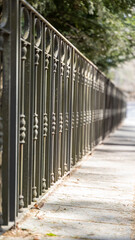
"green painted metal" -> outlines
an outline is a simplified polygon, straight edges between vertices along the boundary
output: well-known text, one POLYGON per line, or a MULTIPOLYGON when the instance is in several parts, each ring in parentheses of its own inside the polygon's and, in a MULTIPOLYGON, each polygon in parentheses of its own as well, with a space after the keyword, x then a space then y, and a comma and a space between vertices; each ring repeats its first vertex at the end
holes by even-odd
POLYGON ((19 211, 20 212, 40 196, 68 171, 86 154, 91 152, 96 145, 103 140, 106 135, 116 128, 125 116, 126 112, 126 106, 125 97, 121 91, 101 72, 98 69, 95 65, 84 56, 65 38, 34 9, 24 0, 10 0, 8 5, 7 1, 3 1, 3 7, 2 18, 0 21, 0 151, 2 175, 1 206, 1 215, 0 224, 4 224, 8 224, 9 220, 15 221, 19 211))

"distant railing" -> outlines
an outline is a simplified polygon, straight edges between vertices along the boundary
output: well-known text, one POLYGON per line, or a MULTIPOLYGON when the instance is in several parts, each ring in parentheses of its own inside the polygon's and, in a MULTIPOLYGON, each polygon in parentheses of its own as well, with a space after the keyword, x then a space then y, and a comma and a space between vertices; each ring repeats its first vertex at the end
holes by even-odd
POLYGON ((70 170, 72 166, 82 158, 86 153, 90 153, 95 146, 120 123, 125 116, 126 108, 125 98, 122 92, 100 72, 98 68, 83 55, 79 51, 24 0, 4 0, 1 7, 0 32, 0 135, 1 167, 2 171, 1 180, 1 193, 0 197, 2 202, 1 209, 2 216, 1 223, 6 224, 10 221, 15 221, 17 215, 26 207, 33 202, 60 178, 70 170))

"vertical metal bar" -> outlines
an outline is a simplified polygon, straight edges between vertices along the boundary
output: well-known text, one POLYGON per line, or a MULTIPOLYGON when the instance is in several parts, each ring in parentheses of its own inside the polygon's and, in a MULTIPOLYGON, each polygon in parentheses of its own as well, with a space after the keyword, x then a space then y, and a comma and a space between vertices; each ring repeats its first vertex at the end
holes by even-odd
POLYGON ((33 193, 32 189, 33 185, 33 123, 34 105, 34 59, 35 61, 34 56, 34 39, 33 35, 34 31, 34 21, 35 17, 33 13, 31 11, 30 14, 30 45, 31 43, 30 52, 30 70, 29 68, 30 74, 30 89, 29 96, 30 94, 29 101, 29 134, 28 138, 29 150, 28 155, 29 153, 29 203, 30 205, 33 198, 33 193))
POLYGON ((38 138, 40 123, 40 112, 38 106, 39 96, 41 77, 40 73, 41 59, 41 48, 40 50, 41 44, 41 23, 37 18, 33 18, 34 24, 34 33, 38 36, 34 38, 34 58, 35 56, 34 63, 34 70, 33 83, 34 88, 33 95, 34 99, 33 106, 34 113, 33 114, 33 184, 32 188, 33 202, 35 202, 38 194, 38 189, 36 188, 40 186, 38 186, 37 175, 38 168, 39 158, 38 160, 39 142, 38 138))
POLYGON ((66 68, 64 82, 64 120, 65 120, 64 122, 64 126, 65 132, 63 136, 64 138, 64 156, 63 154, 64 158, 64 173, 66 173, 68 169, 67 168, 68 152, 68 138, 69 122, 69 101, 68 103, 69 96, 68 98, 69 94, 69 87, 70 73, 71 57, 71 50, 67 45, 66 52, 66 68))
POLYGON ((30 69, 31 59, 31 44, 30 40, 31 36, 31 28, 30 13, 27 9, 27 8, 22 5, 20 5, 20 34, 19 38, 20 42, 19 57, 19 108, 19 121, 20 119, 19 125, 20 141, 18 171, 18 194, 20 199, 18 203, 18 209, 20 206, 20 211, 22 210, 23 206, 27 207, 29 203, 29 190, 30 192, 29 185, 29 166, 30 158, 29 154, 30 148, 30 144, 29 140, 30 136, 30 107, 31 109, 30 102, 30 95, 31 73, 30 69))
POLYGON ((92 67, 92 81, 91 96, 91 150, 93 150, 94 144, 94 93, 95 89, 93 88, 95 88, 94 83, 95 85, 95 74, 94 76, 95 72, 93 66, 92 67))
POLYGON ((79 68, 78 56, 76 52, 76 72, 75 85, 74 89, 75 87, 75 93, 74 108, 75 116, 75 120, 74 125, 75 123, 74 130, 75 128, 74 141, 74 163, 75 163, 79 160, 78 145, 78 141, 79 143, 78 138, 79 140, 78 136, 79 138, 78 132, 79 118, 79 114, 78 99, 78 95, 79 97, 78 93, 79 89, 78 87, 79 81, 78 82, 79 78, 78 68, 79 68))
POLYGON ((44 55, 43 51, 44 41, 44 25, 43 23, 39 21, 37 25, 38 25, 37 28, 37 40, 39 51, 39 63, 37 75, 37 105, 38 123, 38 131, 37 148, 37 152, 36 171, 36 179, 37 193, 37 197, 42 194, 41 188, 42 190, 42 167, 41 169, 43 154, 42 150, 43 144, 42 146, 43 127, 42 129, 43 123, 43 96, 42 98, 43 90, 43 79, 44 55))
POLYGON ((7 225, 10 218, 10 163, 10 88, 11 60, 11 36, 10 32, 11 26, 11 1, 3 1, 2 3, 3 5, 0 22, 0 227, 3 223, 3 225, 7 225), (4 11, 8 9, 8 12, 4 11))
POLYGON ((89 152, 88 151, 88 65, 86 62, 86 70, 85 74, 86 84, 86 92, 85 101, 85 105, 86 119, 85 135, 85 153, 89 152))
POLYGON ((83 155, 85 155, 86 151, 86 88, 87 84, 86 75, 86 62, 84 62, 84 88, 83 103, 83 155))
POLYGON ((72 100, 73 101, 72 104, 72 134, 71 132, 72 136, 72 143, 69 143, 72 145, 71 160, 70 159, 71 165, 70 163, 71 167, 75 164, 75 135, 76 125, 75 121, 76 113, 76 100, 75 102, 76 98, 75 100, 76 96, 75 82, 76 72, 76 56, 75 51, 73 55, 73 59, 72 61, 74 62, 70 63, 74 65, 72 66, 73 70, 73 74, 72 72, 70 73, 74 75, 71 76, 72 85, 72 89, 73 93, 72 91, 73 96, 71 97, 73 97, 72 100))
POLYGON ((91 65, 90 64, 89 82, 90 87, 89 90, 89 150, 92 151, 92 143, 91 145, 92 141, 92 75, 93 69, 91 65))
POLYGON ((0 36, 1 41, 0 46, 0 61, 1 61, 0 65, 0 69, 1 73, 0 72, 1 90, 1 94, 0 99, 1 97, 0 110, 0 141, 1 161, 2 167, 1 165, 2 171, 2 177, 1 181, 2 187, 2 196, 1 194, 2 200, 2 220, 0 217, 0 224, 2 224, 7 225, 10 217, 10 192, 9 188, 10 184, 10 75, 11 67, 10 62, 11 64, 10 57, 10 35, 5 33, 3 33, 5 34, 0 36))
POLYGON ((82 62, 81 77, 81 82, 82 86, 81 91, 82 89, 81 94, 81 117, 82 121, 80 122, 82 122, 81 135, 81 158, 83 157, 84 153, 84 63, 82 58, 82 62))
POLYGON ((37 105, 37 80, 38 72, 37 74, 39 62, 39 50, 37 49, 35 49, 35 60, 34 65, 35 63, 34 81, 34 107, 33 124, 33 189, 32 187, 33 193, 33 201, 36 201, 37 194, 36 179, 36 169, 37 153, 37 147, 38 131, 38 122, 37 105))
POLYGON ((21 65, 22 65, 21 69, 21 73, 20 90, 20 94, 19 92, 20 98, 21 99, 20 102, 21 102, 20 105, 20 154, 20 179, 19 196, 19 204, 20 210, 21 212, 24 206, 23 185, 23 159, 24 147, 25 139, 26 133, 25 135, 26 129, 26 123, 24 109, 24 94, 25 70, 25 65, 27 54, 27 46, 24 42, 24 44, 22 44, 21 61, 21 65))
POLYGON ((72 47, 71 52, 71 74, 69 89, 70 90, 69 97, 69 124, 68 139, 68 156, 67 161, 68 161, 67 163, 68 167, 68 171, 70 171, 71 164, 71 160, 72 148, 73 147, 72 144, 72 122, 73 124, 72 120, 73 106, 73 102, 74 86, 74 59, 75 51, 72 47))
POLYGON ((16 216, 16 212, 17 192, 17 172, 18 152, 18 102, 18 70, 19 70, 18 66, 19 60, 18 56, 19 52, 19 1, 17 0, 12 0, 11 11, 11 27, 12 31, 11 38, 11 57, 12 61, 11 76, 11 99, 10 104, 12 107, 11 106, 10 122, 10 126, 12 126, 10 129, 10 163, 11 161, 10 168, 10 219, 11 221, 15 221, 16 216))
POLYGON ((78 62, 79 60, 79 65, 80 65, 78 70, 79 72, 79 81, 78 79, 79 83, 79 97, 78 101, 79 109, 79 151, 78 149, 79 155, 79 159, 81 159, 82 155, 82 126, 83 122, 82 109, 82 68, 81 57, 79 56, 78 62))
POLYGON ((57 60, 58 54, 58 50, 59 52, 58 46, 59 48, 57 36, 54 33, 53 37, 52 60, 52 70, 51 87, 51 120, 51 125, 50 130, 51 128, 50 141, 50 179, 51 187, 54 183, 54 139, 56 128, 56 121, 55 104, 55 84, 56 78, 57 66, 58 58, 57 60))
MULTIPOLYGON (((4 135, 3 129, 4 131, 3 126, 3 117, 2 119, 3 114, 2 110, 3 100, 2 102, 4 88, 3 79, 4 81, 3 77, 4 73, 3 75, 3 65, 4 67, 3 59, 3 55, 4 39, 3 34, 0 34, 0 229, 3 222, 2 219, 2 190, 3 181, 2 183, 2 164, 3 158, 2 160, 3 154, 3 133, 4 135)), ((6 190, 5 193, 6 195, 6 190)))
POLYGON ((76 136, 76 154, 75 159, 76 157, 76 163, 79 159, 80 149, 80 124, 79 118, 80 119, 79 103, 80 95, 79 96, 80 88, 80 62, 79 55, 77 55, 77 70, 76 85, 76 105, 77 103, 76 110, 77 108, 76 117, 76 133, 77 131, 76 136))
POLYGON ((60 179, 62 175, 61 168, 61 146, 62 142, 61 141, 62 137, 63 123, 62 105, 62 87, 63 79, 65 64, 64 62, 65 58, 65 46, 63 41, 60 41, 60 60, 59 58, 60 66, 60 76, 58 86, 58 98, 59 98, 57 102, 58 102, 58 123, 59 121, 58 129, 58 133, 59 131, 58 136, 59 134, 58 139, 58 170, 57 168, 58 174, 58 179, 60 179))
POLYGON ((90 151, 90 94, 91 96, 90 89, 90 66, 88 63, 87 81, 87 151, 90 151))
POLYGON ((44 69, 43 74, 44 72, 43 79, 43 154, 42 171, 42 193, 45 193, 46 187, 46 176, 47 160, 46 162, 47 154, 47 144, 48 126, 48 121, 47 104, 47 100, 48 78, 49 61, 50 57, 51 41, 50 31, 48 27, 46 25, 45 29, 44 38, 45 36, 44 46, 44 50, 43 48, 44 54, 44 58, 45 56, 44 63, 44 69))

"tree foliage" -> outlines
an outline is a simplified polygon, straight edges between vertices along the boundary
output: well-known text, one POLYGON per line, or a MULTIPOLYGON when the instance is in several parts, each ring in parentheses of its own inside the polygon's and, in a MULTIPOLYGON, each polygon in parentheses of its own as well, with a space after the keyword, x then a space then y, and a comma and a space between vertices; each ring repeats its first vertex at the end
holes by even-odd
POLYGON ((134 58, 135 38, 135 9, 134 11, 135 4, 135 0, 112 0, 114 1, 106 0, 39 0, 28 0, 43 16, 67 38, 85 55, 98 66, 101 70, 106 71, 111 67, 115 67, 119 63, 129 59, 134 58))

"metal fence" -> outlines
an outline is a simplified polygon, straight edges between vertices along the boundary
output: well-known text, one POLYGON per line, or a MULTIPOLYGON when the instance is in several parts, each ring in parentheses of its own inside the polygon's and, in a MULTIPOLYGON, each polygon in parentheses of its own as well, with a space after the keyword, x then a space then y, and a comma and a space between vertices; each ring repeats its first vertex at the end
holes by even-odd
POLYGON ((92 151, 95 146, 120 123, 125 116, 126 108, 125 97, 121 91, 99 71, 97 67, 84 56, 79 51, 24 0, 5 0, 0 2, 0 106, 0 137, 1 179, 0 197, 1 203, 1 224, 8 224, 9 221, 15 221, 17 214, 34 201, 67 172, 78 161, 87 153, 92 151))

